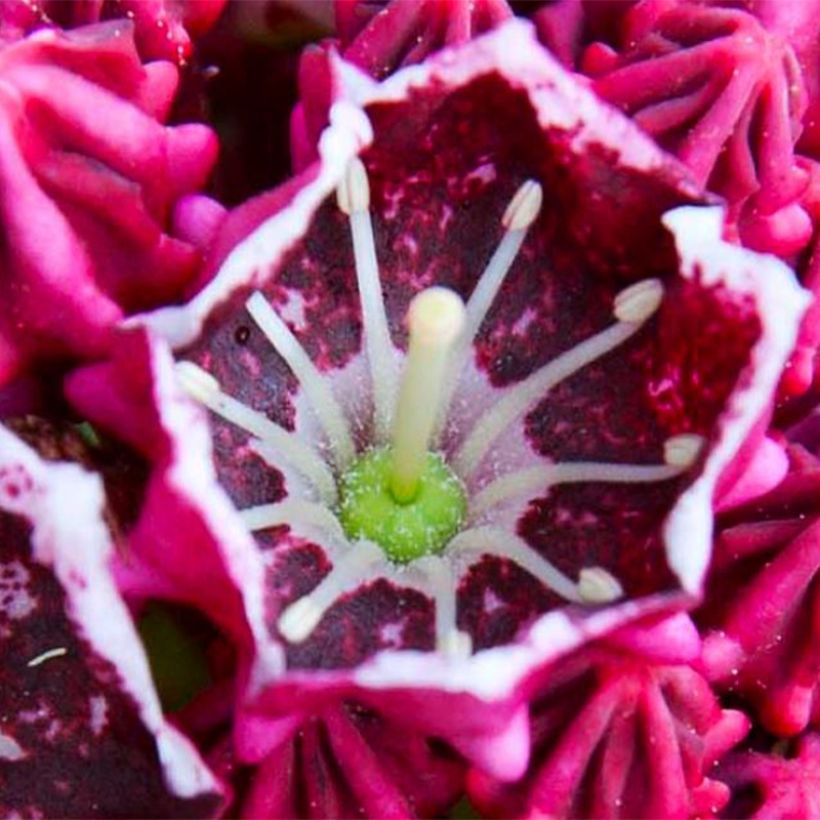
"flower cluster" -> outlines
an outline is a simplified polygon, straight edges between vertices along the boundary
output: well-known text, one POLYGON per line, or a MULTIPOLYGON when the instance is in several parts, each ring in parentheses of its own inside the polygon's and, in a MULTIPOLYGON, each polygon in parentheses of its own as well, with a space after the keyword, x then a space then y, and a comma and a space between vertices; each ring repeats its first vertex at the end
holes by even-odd
POLYGON ((303 2, 0 0, 0 497, 0 812, 3 816, 404 817, 463 815, 579 817, 812 816, 820 723, 820 384, 813 373, 820 343, 817 132, 819 23, 808 9, 688 0, 507 4, 506 0, 422 0, 303 2), (290 169, 275 150, 289 139, 290 169))

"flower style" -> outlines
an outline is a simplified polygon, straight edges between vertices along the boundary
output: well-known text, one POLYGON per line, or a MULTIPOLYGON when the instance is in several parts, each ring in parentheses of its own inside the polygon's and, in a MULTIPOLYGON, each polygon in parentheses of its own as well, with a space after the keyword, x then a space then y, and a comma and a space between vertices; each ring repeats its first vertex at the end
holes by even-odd
POLYGON ((2 247, 4 313, 0 320, 0 383, 5 383, 30 362, 66 356, 104 356, 113 326, 127 313, 179 299, 199 269, 201 256, 194 242, 175 236, 171 224, 192 224, 203 203, 190 195, 204 183, 217 153, 215 137, 208 127, 196 124, 166 127, 161 124, 172 102, 177 80, 176 68, 164 62, 142 65, 133 46, 133 24, 121 21, 64 32, 44 30, 0 50, 2 105, 0 112, 0 211, 7 240, 2 247))
POLYGON ((122 336, 116 360, 80 369, 67 382, 68 397, 83 415, 138 448, 155 465, 144 506, 116 572, 131 596, 175 598, 200 607, 236 639, 241 656, 234 737, 241 762, 262 762, 312 716, 348 699, 413 732, 440 736, 493 774, 506 779, 522 773, 528 760, 526 682, 540 667, 585 641, 641 615, 679 605, 698 591, 708 561, 713 495, 726 490, 755 454, 777 380, 806 301, 783 265, 721 243, 719 211, 672 207, 701 201, 683 168, 568 76, 537 46, 527 26, 512 24, 376 85, 345 64, 334 63, 339 93, 317 163, 290 183, 234 211, 216 241, 210 276, 193 301, 134 319, 171 343, 180 361, 174 366, 162 342, 136 330, 122 336), (413 553, 384 533, 360 532, 346 511, 356 477, 370 468, 375 448, 402 443, 401 409, 428 420, 417 453, 432 445, 463 491, 464 512, 453 531, 413 553), (411 321, 408 355, 403 321, 412 297, 441 294, 430 286, 446 286, 463 332, 444 322, 454 348, 438 357, 440 401, 398 399, 413 372, 415 320, 411 321), (215 473, 203 418, 180 393, 180 386, 213 411, 215 473))
POLYGON ((768 495, 726 513, 717 542, 711 582, 713 593, 707 597, 703 620, 713 628, 706 641, 705 662, 709 676, 731 690, 742 693, 757 709, 761 723, 774 734, 789 736, 802 732, 809 725, 820 726, 818 633, 817 614, 820 602, 816 579, 820 564, 820 460, 798 446, 792 447, 792 468, 783 482, 768 495), (723 594, 726 589, 735 590, 728 601, 723 594))
POLYGON ((533 751, 531 768, 522 784, 500 784, 478 771, 472 773, 469 794, 485 816, 616 817, 682 817, 712 814, 725 805, 730 795, 726 785, 711 778, 713 764, 747 734, 748 720, 738 711, 722 709, 706 681, 689 665, 699 657, 700 642, 696 629, 687 616, 680 614, 654 624, 628 628, 589 645, 550 667, 543 676, 546 683, 532 701, 533 751))
POLYGON ((214 813, 223 801, 222 790, 192 745, 164 719, 139 639, 106 565, 112 546, 103 518, 103 493, 99 480, 75 465, 46 463, 5 429, 0 429, 0 523, 4 549, 0 565, 0 647, 4 661, 0 678, 0 809, 4 816, 197 816, 214 813))

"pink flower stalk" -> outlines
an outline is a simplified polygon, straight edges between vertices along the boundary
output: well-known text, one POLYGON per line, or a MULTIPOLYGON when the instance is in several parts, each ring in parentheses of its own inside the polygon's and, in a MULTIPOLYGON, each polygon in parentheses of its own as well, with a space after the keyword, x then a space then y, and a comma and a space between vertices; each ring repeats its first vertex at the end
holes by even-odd
POLYGON ((114 22, 67 32, 44 30, 0 50, 0 212, 5 238, 0 257, 4 310, 0 322, 0 385, 33 361, 104 354, 112 327, 128 312, 179 299, 200 268, 200 252, 195 245, 174 235, 173 220, 190 229, 203 205, 190 195, 204 184, 216 156, 215 136, 207 127, 197 124, 163 127, 177 84, 177 69, 165 62, 142 65, 134 48, 132 23, 114 22))
POLYGON ((75 465, 46 463, 5 429, 0 428, 0 527, 3 545, 0 560, 0 715, 0 812, 5 816, 199 816, 215 813, 224 801, 223 789, 200 759, 194 747, 163 716, 140 641, 107 566, 113 548, 102 516, 104 500, 100 480, 75 465))
POLYGON ((152 331, 121 334, 112 360, 79 369, 67 381, 67 396, 82 415, 138 450, 153 465, 145 503, 114 571, 132 601, 164 597, 199 607, 237 642, 239 663, 232 735, 238 762, 262 766, 313 719, 351 700, 412 736, 439 736, 488 773, 506 780, 525 772, 529 753, 527 687, 541 669, 574 648, 640 616, 688 604, 699 591, 709 558, 712 506, 755 460, 778 378, 807 300, 783 265, 721 242, 721 213, 692 206, 702 200, 682 167, 558 67, 521 24, 512 24, 377 85, 348 64, 333 62, 337 94, 318 162, 288 184, 233 211, 218 236, 201 291, 188 303, 132 319, 152 331), (411 298, 433 284, 464 297, 465 333, 443 372, 438 413, 413 403, 409 410, 432 419, 437 451, 464 493, 464 515, 440 542, 422 550, 355 534, 344 507, 352 478, 375 448, 398 442, 400 365, 409 368, 404 321, 411 298), (212 443, 204 415, 183 393, 211 409, 212 443))
POLYGON ((729 801, 729 789, 711 776, 714 763, 745 736, 749 724, 743 713, 722 708, 708 684, 690 665, 699 656, 700 642, 693 623, 683 614, 651 624, 632 627, 590 644, 544 670, 542 686, 531 702, 533 746, 530 768, 523 781, 513 784, 500 783, 478 771, 471 773, 469 795, 484 816, 509 817, 539 817, 682 818, 714 814, 729 801))
POLYGON ((0 10, 0 41, 12 42, 42 28, 60 28, 71 29, 107 20, 134 21, 136 45, 142 57, 149 60, 161 59, 183 64, 192 54, 192 37, 204 34, 217 20, 227 0, 116 0, 109 2, 102 0, 4 0, 0 10))
POLYGON ((816 817, 820 812, 820 737, 815 733, 808 733, 797 739, 795 753, 786 756, 781 753, 767 755, 756 751, 748 751, 730 755, 719 767, 717 775, 733 788, 734 799, 722 816, 753 818, 759 820, 766 818, 803 818, 816 817))
POLYGON ((787 737, 798 733, 810 725, 820 725, 820 660, 818 614, 820 607, 817 578, 820 567, 820 460, 795 445, 789 474, 774 491, 726 514, 717 542, 711 582, 702 620, 711 627, 704 655, 707 674, 724 688, 740 694, 756 707, 759 720, 770 732, 787 737))

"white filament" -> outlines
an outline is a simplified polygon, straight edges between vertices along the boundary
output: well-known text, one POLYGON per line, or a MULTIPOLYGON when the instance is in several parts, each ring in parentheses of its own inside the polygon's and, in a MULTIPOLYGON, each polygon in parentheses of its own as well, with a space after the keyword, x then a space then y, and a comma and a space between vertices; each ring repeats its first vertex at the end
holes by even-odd
POLYGON ((439 652, 449 657, 456 658, 469 657, 472 652, 472 643, 470 635, 458 629, 457 624, 456 597, 456 582, 450 562, 444 558, 436 556, 426 556, 413 563, 423 573, 429 587, 426 591, 433 596, 435 607, 435 619, 436 647, 439 652))
POLYGON ((355 544, 309 594, 298 599, 284 610, 278 621, 278 629, 285 639, 292 643, 299 643, 308 638, 330 607, 347 592, 360 586, 371 574, 373 566, 383 560, 383 553, 380 547, 370 542, 360 541, 355 544))
POLYGON ((536 578, 546 587, 568 601, 578 603, 582 601, 577 586, 574 582, 528 545, 521 537, 502 529, 489 526, 483 526, 465 530, 453 538, 447 546, 447 552, 455 552, 475 551, 511 560, 536 578))
POLYGON ((371 373, 374 408, 374 436, 376 445, 386 444, 389 433, 397 390, 397 375, 392 340, 389 331, 379 273, 369 206, 369 192, 366 172, 360 160, 354 159, 351 163, 345 180, 339 189, 339 206, 349 216, 358 288, 362 310, 365 346, 371 373))
POLYGON ((518 190, 509 205, 502 220, 506 229, 505 233, 477 283, 466 305, 465 327, 451 354, 445 381, 445 393, 442 398, 437 427, 439 432, 443 428, 451 401, 476 336, 519 252, 529 227, 538 215, 542 200, 542 189, 538 183, 528 179, 518 190))
POLYGON ((239 511, 240 517, 247 528, 252 532, 283 525, 294 526, 298 528, 314 528, 336 539, 346 541, 344 530, 335 515, 324 505, 298 499, 288 499, 283 501, 250 507, 239 511))
POLYGON ((547 464, 505 475, 493 481, 474 496, 470 505, 471 515, 477 515, 507 500, 542 492, 555 485, 570 483, 593 482, 616 483, 646 483, 666 480, 678 476, 686 469, 682 466, 658 465, 641 465, 595 462, 570 462, 547 464))
POLYGON ((269 419, 261 413, 250 408, 222 391, 217 380, 193 362, 181 361, 176 364, 175 371, 180 385, 192 397, 220 417, 255 436, 287 462, 315 487, 324 502, 331 505, 335 503, 337 494, 335 480, 331 471, 321 457, 307 444, 297 436, 269 419))
POLYGON ((334 464, 339 471, 344 470, 355 457, 355 449, 348 424, 340 407, 330 388, 288 326, 276 313, 262 294, 257 290, 246 302, 246 309, 265 336, 288 365, 300 383, 326 435, 334 464))
POLYGON ((478 466, 499 435, 530 409, 533 404, 544 398, 547 392, 588 364, 609 352, 636 333, 640 325, 629 322, 618 322, 575 346, 542 367, 518 384, 506 390, 505 395, 481 416, 453 459, 453 467, 459 476, 466 481, 478 466))

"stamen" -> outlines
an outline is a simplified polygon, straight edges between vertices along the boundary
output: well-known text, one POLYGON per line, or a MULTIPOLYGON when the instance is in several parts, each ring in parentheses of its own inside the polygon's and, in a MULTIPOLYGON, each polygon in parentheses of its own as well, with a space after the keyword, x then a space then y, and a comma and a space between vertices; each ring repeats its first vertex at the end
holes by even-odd
POLYGON ((379 547, 367 541, 360 541, 355 544, 309 594, 298 599, 284 610, 278 621, 278 628, 283 637, 291 643, 299 643, 308 638, 330 607, 347 592, 361 585, 371 573, 372 567, 382 559, 383 555, 379 547))
POLYGON ((705 437, 695 434, 681 434, 667 440, 664 447, 664 460, 668 465, 672 465, 684 470, 692 466, 699 457, 705 446, 705 437))
POLYGON ((563 353, 508 391, 505 396, 481 416, 453 459, 453 467, 463 480, 467 479, 478 466, 498 436, 558 384, 588 364, 603 356, 633 336, 658 307, 662 298, 662 284, 657 280, 645 280, 621 292, 615 299, 615 312, 618 322, 563 353))
POLYGON ((623 597, 624 591, 619 581, 610 573, 602 567, 597 566, 582 569, 579 574, 578 591, 584 603, 593 604, 601 604, 610 603, 623 597))
POLYGON ((343 470, 355 457, 355 449, 347 421, 327 382, 319 372, 287 325, 276 313, 262 294, 257 291, 246 301, 246 309, 269 341, 286 362, 300 383, 327 437, 336 469, 343 470))
POLYGON ((296 436, 257 411, 253 410, 222 391, 218 382, 215 378, 193 362, 181 361, 174 366, 177 378, 182 388, 192 397, 220 417, 255 436, 287 462, 315 487, 322 501, 329 505, 335 504, 337 495, 335 480, 331 471, 324 461, 315 451, 296 436))
POLYGON ((509 204, 502 218, 502 224, 506 231, 495 252, 480 277, 466 305, 465 328, 454 347, 448 366, 448 374, 445 380, 445 391, 438 420, 438 428, 443 427, 449 405, 475 338, 519 252, 528 230, 539 214, 543 199, 542 186, 533 180, 527 180, 520 187, 509 204))
POLYGON ((389 330, 379 275, 372 224, 369 209, 369 188, 366 170, 362 162, 354 158, 348 167, 346 176, 338 190, 338 203, 341 210, 349 216, 359 294, 362 308, 365 345, 371 372, 374 406, 375 443, 380 445, 386 443, 390 431, 391 417, 397 389, 397 376, 392 342, 389 330))
POLYGON ((416 495, 419 479, 427 463, 428 447, 439 408, 448 355, 463 326, 464 318, 464 306, 459 296, 452 291, 441 287, 432 287, 416 295, 411 303, 408 313, 410 339, 407 358, 401 384, 393 431, 393 456, 390 490, 398 503, 409 503, 416 495))
POLYGON ((475 551, 511 560, 536 578, 546 587, 568 601, 580 603, 582 599, 577 586, 574 582, 533 549, 521 537, 499 528, 483 526, 464 530, 448 544, 447 550, 450 554, 461 551, 475 551))
POLYGON ((498 504, 514 498, 545 491, 553 486, 561 484, 591 482, 614 483, 647 483, 667 480, 680 475, 693 464, 703 445, 703 437, 688 435, 669 438, 664 445, 664 465, 644 465, 595 462, 575 462, 546 464, 505 475, 493 481, 475 495, 470 506, 470 514, 475 516, 498 504))
POLYGON ((346 542, 346 537, 340 522, 326 506, 298 499, 289 499, 284 501, 251 507, 238 511, 242 521, 251 532, 263 530, 282 525, 288 525, 298 527, 311 527, 319 530, 336 539, 346 542))
POLYGON ((414 566, 421 571, 428 581, 429 587, 427 591, 432 593, 435 605, 436 650, 450 658, 466 658, 472 654, 472 640, 469 634, 458 629, 456 617, 456 583, 449 560, 436 556, 427 556, 415 562, 414 566))

